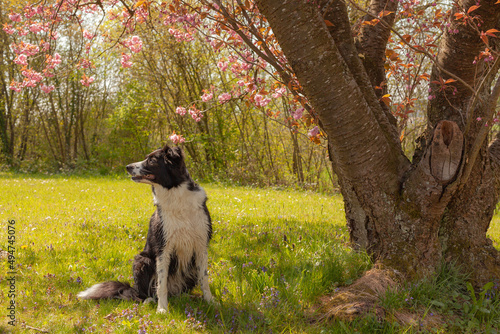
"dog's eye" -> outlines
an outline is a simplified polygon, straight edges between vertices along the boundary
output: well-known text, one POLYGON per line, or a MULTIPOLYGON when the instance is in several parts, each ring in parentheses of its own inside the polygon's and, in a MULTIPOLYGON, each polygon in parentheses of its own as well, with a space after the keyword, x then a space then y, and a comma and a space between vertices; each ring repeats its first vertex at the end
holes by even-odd
POLYGON ((151 163, 156 163, 157 162, 157 158, 153 156, 149 157, 148 161, 151 163))

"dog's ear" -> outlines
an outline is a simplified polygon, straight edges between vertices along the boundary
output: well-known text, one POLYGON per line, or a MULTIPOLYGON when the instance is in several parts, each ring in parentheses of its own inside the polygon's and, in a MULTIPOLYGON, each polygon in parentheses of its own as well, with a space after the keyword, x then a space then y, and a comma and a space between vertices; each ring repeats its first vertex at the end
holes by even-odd
POLYGON ((165 146, 161 149, 165 152, 169 152, 168 151, 170 148, 171 147, 167 144, 169 143, 165 144, 165 146))
POLYGON ((181 148, 177 146, 173 147, 166 146, 165 148, 165 152, 164 159, 166 163, 170 163, 181 164, 183 163, 183 152, 181 148))
POLYGON ((181 157, 183 157, 183 151, 181 147, 177 146, 172 149, 181 157))

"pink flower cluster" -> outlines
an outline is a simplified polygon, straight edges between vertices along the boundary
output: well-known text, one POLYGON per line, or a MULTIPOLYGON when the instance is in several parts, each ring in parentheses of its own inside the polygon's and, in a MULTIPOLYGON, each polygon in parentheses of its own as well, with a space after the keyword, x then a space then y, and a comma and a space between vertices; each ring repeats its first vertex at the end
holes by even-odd
POLYGON ((50 85, 46 86, 45 84, 41 84, 40 87, 43 92, 47 94, 48 94, 56 88, 52 85, 50 85))
POLYGON ((185 138, 181 135, 175 134, 175 131, 169 138, 173 143, 177 145, 178 144, 185 142, 185 138))
POLYGON ((183 32, 180 30, 172 28, 171 28, 168 30, 171 35, 173 35, 177 42, 178 42, 186 41, 189 42, 195 39, 194 38, 191 33, 187 32, 183 32))
POLYGON ((43 78, 42 74, 33 70, 34 69, 28 69, 21 72, 22 74, 25 78, 23 82, 23 87, 35 87, 43 78))
POLYGON ((16 30, 10 25, 6 23, 4 23, 3 30, 5 32, 10 35, 11 34, 15 33, 16 30))
POLYGON ((193 119, 197 122, 200 122, 203 115, 201 111, 197 109, 194 106, 189 109, 189 113, 193 119))
POLYGON ((14 81, 12 81, 9 87, 9 89, 16 91, 14 92, 19 92, 21 91, 23 87, 22 83, 14 81))
POLYGON ((257 107, 264 107, 268 105, 271 100, 271 99, 260 94, 256 94, 254 97, 254 102, 257 107))
POLYGON ((29 30, 34 33, 38 33, 42 31, 46 31, 47 29, 47 27, 46 26, 39 23, 34 23, 29 25, 29 30))
POLYGON ((21 14, 17 13, 10 13, 8 16, 10 20, 12 20, 14 22, 21 22, 22 16, 21 18, 21 14))
POLYGON ((278 88, 274 91, 276 92, 272 94, 272 97, 276 99, 282 97, 284 94, 285 96, 286 91, 286 87, 280 87, 282 88, 278 88))
POLYGON ((128 54, 122 53, 121 60, 121 64, 123 68, 127 68, 131 67, 133 63, 130 61, 131 57, 131 54, 128 54))
POLYGON ((220 104, 223 104, 227 102, 231 99, 231 94, 226 92, 227 93, 224 93, 218 96, 218 100, 220 104))
POLYGON ((55 53, 54 56, 48 55, 46 57, 47 69, 52 69, 54 68, 61 63, 61 56, 57 53, 55 53))
POLYGON ((227 70, 228 66, 228 62, 224 61, 222 61, 222 60, 218 62, 217 65, 222 72, 223 70, 223 72, 227 70))
POLYGON ((79 63, 77 64, 77 68, 90 68, 94 67, 91 60, 87 59, 81 59, 79 63))
POLYGON ((94 37, 94 35, 88 31, 86 30, 84 30, 83 33, 83 37, 89 40, 92 40, 94 37))
POLYGON ((31 56, 35 55, 40 51, 38 46, 29 43, 25 43, 21 41, 19 44, 14 44, 14 43, 10 45, 11 49, 17 54, 23 54, 27 56, 31 56))
POLYGON ((315 127, 308 131, 308 136, 311 137, 315 137, 319 135, 320 131, 318 127, 319 126, 315 126, 315 127))
POLYGON ((141 51, 143 43, 139 36, 133 36, 124 41, 124 45, 129 48, 131 52, 137 53, 141 51))
POLYGON ((304 110, 305 109, 301 107, 301 108, 296 109, 291 112, 292 116, 295 120, 298 120, 302 118, 304 110))
POLYGON ((23 54, 19 54, 14 60, 14 63, 25 66, 28 65, 27 60, 27 56, 23 54))
POLYGON ((175 112, 181 116, 184 116, 185 115, 187 111, 186 108, 182 107, 177 107, 175 111, 175 112))
POLYGON ((189 110, 183 107, 177 107, 175 111, 178 115, 183 116, 187 113, 189 113, 193 119, 197 122, 201 121, 202 116, 203 118, 203 113, 199 110, 193 105, 193 106, 189 108, 189 110))
POLYGON ((81 84, 87 87, 94 81, 94 78, 92 77, 87 77, 84 73, 81 80, 80 79, 81 84))
POLYGON ((204 102, 207 102, 211 100, 213 98, 213 94, 209 92, 203 92, 205 93, 201 96, 201 100, 204 102))

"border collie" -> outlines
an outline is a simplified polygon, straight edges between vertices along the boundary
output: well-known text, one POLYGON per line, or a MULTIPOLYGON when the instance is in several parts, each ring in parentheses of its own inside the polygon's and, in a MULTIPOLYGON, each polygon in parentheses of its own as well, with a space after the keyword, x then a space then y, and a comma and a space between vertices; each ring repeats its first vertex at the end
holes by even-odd
POLYGON ((165 313, 168 308, 167 297, 190 291, 199 282, 205 300, 211 301, 212 297, 208 282, 208 244, 212 234, 211 219, 206 205, 207 197, 205 191, 192 180, 186 168, 181 148, 166 146, 149 154, 144 161, 130 164, 126 168, 133 181, 152 185, 154 202, 157 207, 150 220, 146 244, 143 251, 135 256, 133 267, 134 283, 133 287, 126 283, 111 281, 97 284, 78 294, 80 299, 99 299, 114 298, 149 302, 158 297, 158 312, 165 313))

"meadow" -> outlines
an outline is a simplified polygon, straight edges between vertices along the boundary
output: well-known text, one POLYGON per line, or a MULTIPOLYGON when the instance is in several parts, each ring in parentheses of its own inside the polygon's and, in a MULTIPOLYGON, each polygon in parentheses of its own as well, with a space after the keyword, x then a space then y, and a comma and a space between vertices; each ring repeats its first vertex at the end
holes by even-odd
MULTIPOLYGON (((130 301, 81 301, 75 297, 78 292, 96 283, 108 280, 132 281, 131 273, 132 259, 144 246, 149 218, 154 210, 150 186, 137 184, 122 176, 65 176, 23 175, 4 173, 0 175, 0 219, 2 223, 0 288, 1 312, 0 332, 99 333, 364 333, 462 332, 496 333, 500 323, 500 302, 497 285, 485 286, 481 293, 468 291, 465 276, 455 268, 445 268, 434 278, 387 293, 380 301, 386 312, 385 318, 368 315, 353 321, 337 321, 321 322, 314 310, 320 296, 333 293, 340 287, 350 284, 372 265, 367 255, 349 249, 341 196, 301 191, 228 186, 223 184, 202 184, 209 196, 208 207, 212 217, 214 232, 209 251, 210 287, 218 304, 205 303, 199 290, 170 299, 168 316, 155 314, 156 304, 140 304, 130 301), (15 295, 17 324, 14 328, 8 324, 7 314, 10 264, 15 266, 15 295), (8 223, 15 226, 15 243, 15 260, 8 262, 8 223), (397 316, 403 313, 418 315, 418 323, 406 323, 397 316)), ((500 217, 495 217, 489 232, 497 247, 500 240, 500 217)))

